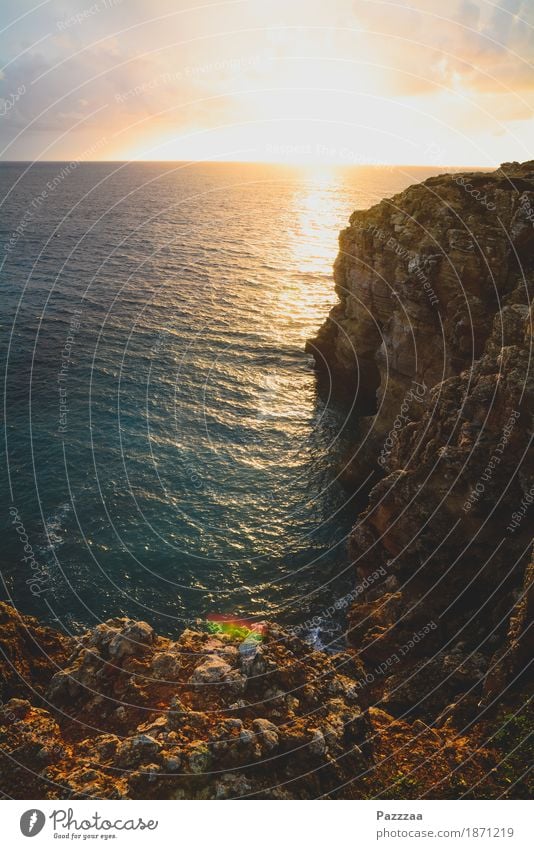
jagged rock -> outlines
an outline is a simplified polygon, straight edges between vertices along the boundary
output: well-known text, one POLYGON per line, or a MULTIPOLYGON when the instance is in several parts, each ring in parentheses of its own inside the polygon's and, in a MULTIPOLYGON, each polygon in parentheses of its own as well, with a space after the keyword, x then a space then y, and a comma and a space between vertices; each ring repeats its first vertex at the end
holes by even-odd
POLYGON ((246 681, 243 675, 233 668, 225 661, 213 655, 204 660, 194 671, 190 679, 191 684, 206 687, 224 685, 226 690, 234 695, 239 695, 244 692, 246 681))
POLYGON ((175 751, 170 754, 162 754, 162 763, 164 771, 172 773, 178 772, 182 769, 183 761, 181 754, 175 751))
POLYGON ((325 755, 327 749, 325 740, 324 735, 319 729, 311 729, 311 740, 308 746, 310 753, 319 757, 321 757, 325 755))
POLYGON ((190 679, 191 683, 206 684, 214 684, 228 681, 232 673, 232 669, 230 665, 221 659, 214 656, 204 661, 196 667, 190 679))
POLYGON ((88 741, 88 747, 94 747, 94 748, 100 761, 108 761, 114 758, 120 745, 120 738, 114 734, 103 734, 94 738, 94 741, 88 741))
POLYGON ((161 745, 158 741, 146 734, 138 734, 121 742, 118 746, 115 759, 118 766, 125 768, 130 768, 135 767, 152 759, 157 752, 161 749, 161 745))
POLYGON ((484 684, 483 703, 489 704, 498 699, 511 683, 521 684, 523 679, 528 675, 532 658, 534 654, 534 629, 532 625, 534 618, 534 552, 525 573, 523 586, 512 611, 507 635, 504 643, 492 657, 484 684))
POLYGON ((148 645, 152 644, 154 637, 154 631, 146 622, 133 622, 127 624, 122 630, 114 635, 109 643, 109 657, 113 660, 119 661, 128 656, 143 653, 148 645))
POLYGON ((209 770, 212 760, 208 746, 202 742, 198 742, 191 745, 187 754, 188 764, 190 771, 194 774, 199 774, 207 772, 209 770))
MULTIPOLYGON (((138 630, 130 620, 111 620, 74 640, 66 653, 60 638, 56 642, 66 666, 57 672, 52 662, 47 690, 50 709, 35 708, 30 680, 26 700, 5 701, 0 714, 0 739, 5 758, 0 758, 0 779, 15 797, 26 793, 30 782, 25 771, 12 776, 11 757, 35 770, 31 791, 34 798, 60 793, 66 798, 234 798, 247 795, 256 798, 307 798, 329 792, 349 781, 356 771, 364 771, 369 760, 363 754, 368 728, 354 701, 353 680, 347 674, 337 675, 335 659, 310 647, 279 629, 266 633, 252 663, 259 657, 267 673, 243 675, 239 641, 218 640, 203 632, 186 631, 176 642, 153 634, 143 623, 138 630), (119 659, 111 646, 135 634, 140 652, 119 651, 119 659), (328 761, 326 737, 335 727, 335 738, 328 744, 334 761, 328 761), (165 677, 172 667, 180 670, 179 682, 165 677), (236 699, 236 691, 246 692, 247 699, 236 699), (162 677, 153 674, 155 669, 167 670, 162 677), (343 748, 351 740, 349 753, 343 748)), ((6 608, 5 617, 18 615, 6 608)))
POLYGON ((169 681, 177 681, 180 679, 181 669, 180 659, 172 652, 160 652, 153 657, 152 666, 154 676, 169 681))
POLYGON ((261 748, 268 753, 272 752, 278 748, 279 743, 279 739, 277 727, 273 723, 268 720, 259 718, 253 721, 252 726, 258 738, 259 742, 261 748))
POLYGON ((30 681, 40 693, 48 684, 52 675, 55 671, 53 658, 58 659, 59 665, 64 665, 73 649, 74 641, 54 630, 39 623, 35 618, 21 616, 9 606, 0 601, 0 678, 4 700, 8 690, 10 696, 24 695, 26 691, 25 682, 30 681))
MULTIPOLYGON (((363 413, 374 399, 377 414, 362 421, 371 433, 350 472, 355 486, 374 465, 375 475, 367 509, 357 518, 349 546, 360 580, 380 568, 388 573, 381 585, 362 595, 350 613, 349 638, 366 664, 367 682, 363 699, 384 697, 390 709, 400 710, 419 702, 437 714, 458 697, 469 680, 479 693, 486 675, 485 696, 494 698, 510 679, 504 657, 515 658, 515 678, 525 662, 528 624, 533 618, 528 602, 515 603, 524 579, 531 537, 525 499, 531 488, 533 395, 531 292, 534 279, 534 230, 531 211, 534 204, 534 162, 505 164, 493 173, 443 175, 432 178, 351 217, 350 225, 341 235, 334 276, 340 301, 310 347, 320 368, 328 368, 333 380, 361 388, 363 413), (462 683, 460 674, 446 669, 447 646, 459 635, 463 646, 454 656, 458 670, 473 667, 470 658, 477 658, 477 671, 462 683), (435 657, 429 681, 424 682, 423 658, 435 657), (506 624, 513 608, 515 622, 505 643, 506 624), (524 634, 515 650, 514 626, 524 634), (412 636, 434 624, 418 642, 412 636)), ((363 437, 357 432, 355 451, 363 437)))
POLYGON ((219 778, 215 783, 213 798, 218 800, 229 799, 233 799, 248 795, 252 789, 251 785, 244 776, 232 773, 229 773, 219 778))

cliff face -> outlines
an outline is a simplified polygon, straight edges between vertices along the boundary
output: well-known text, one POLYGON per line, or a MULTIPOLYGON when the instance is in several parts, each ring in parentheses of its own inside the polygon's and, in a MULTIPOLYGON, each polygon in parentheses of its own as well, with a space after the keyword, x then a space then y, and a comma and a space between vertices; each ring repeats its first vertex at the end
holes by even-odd
POLYGON ((506 303, 526 303, 526 283, 534 267, 534 162, 505 164, 497 172, 435 176, 365 211, 356 211, 339 239, 340 249, 335 265, 335 285, 340 301, 309 348, 316 353, 318 365, 360 389, 363 398, 378 398, 382 423, 415 381, 431 387, 469 367, 481 354, 493 327, 493 318, 506 303))
POLYGON ((534 162, 505 164, 495 172, 434 177, 364 212, 355 212, 340 239, 340 252, 335 265, 336 287, 340 300, 309 347, 329 379, 357 389, 363 410, 374 402, 376 415, 364 419, 351 463, 356 484, 371 467, 375 475, 367 509, 358 518, 351 537, 351 553, 360 578, 380 568, 388 576, 352 609, 350 638, 368 667, 390 661, 413 632, 430 621, 437 624, 422 641, 390 666, 369 689, 392 711, 412 709, 427 718, 456 713, 473 718, 481 708, 504 696, 508 686, 525 686, 525 663, 532 649, 532 571, 527 568, 532 537, 532 423, 533 383, 530 296, 534 274, 534 162))

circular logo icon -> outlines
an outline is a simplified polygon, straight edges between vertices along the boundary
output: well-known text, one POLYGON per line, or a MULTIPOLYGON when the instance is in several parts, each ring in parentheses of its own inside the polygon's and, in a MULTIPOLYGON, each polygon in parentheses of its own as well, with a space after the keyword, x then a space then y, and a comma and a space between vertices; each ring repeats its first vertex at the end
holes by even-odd
POLYGON ((45 813, 37 809, 31 809, 22 814, 20 821, 20 828, 23 835, 27 837, 33 837, 40 833, 44 826, 46 821, 45 813))

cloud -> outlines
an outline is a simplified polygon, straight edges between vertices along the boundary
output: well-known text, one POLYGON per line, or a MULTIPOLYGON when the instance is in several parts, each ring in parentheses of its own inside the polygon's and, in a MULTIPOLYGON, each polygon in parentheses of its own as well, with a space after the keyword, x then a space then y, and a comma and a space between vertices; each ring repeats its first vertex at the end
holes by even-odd
MULTIPOLYGON (((406 106, 420 117, 401 129, 407 138, 406 156, 425 131, 435 135, 439 122, 469 134, 502 132, 501 123, 526 121, 532 117, 534 74, 529 60, 534 56, 534 5, 531 0, 499 0, 494 3, 454 0, 447 5, 440 0, 274 0, 237 0, 206 9, 190 0, 117 0, 50 0, 0 35, 0 66, 8 63, 0 80, 0 97, 8 98, 24 87, 24 92, 0 120, 0 146, 9 145, 20 132, 22 137, 4 155, 39 155, 47 144, 64 155, 76 156, 94 142, 96 136, 126 140, 130 128, 135 137, 166 138, 227 124, 274 122, 282 112, 297 120, 370 123, 369 148, 376 142, 370 131, 385 133, 406 106), (58 149, 54 140, 66 134, 58 149), (82 122, 74 134, 70 128, 82 122)), ((20 0, 3 0, 3 12, 7 23, 20 15, 20 0)))
POLYGON ((441 87, 464 90, 502 93, 507 87, 517 92, 534 90, 534 8, 530 0, 501 0, 500 5, 476 4, 468 0, 458 0, 447 6, 433 0, 414 0, 409 4, 383 0, 358 0, 354 7, 357 18, 374 32, 369 37, 374 55, 392 66, 389 81, 392 94, 420 95, 424 91, 436 91, 441 87))

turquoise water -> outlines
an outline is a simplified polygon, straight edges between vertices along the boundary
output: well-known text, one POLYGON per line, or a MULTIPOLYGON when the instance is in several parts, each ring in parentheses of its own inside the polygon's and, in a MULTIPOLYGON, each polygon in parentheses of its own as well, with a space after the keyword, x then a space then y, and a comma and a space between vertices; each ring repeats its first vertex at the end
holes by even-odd
POLYGON ((357 509, 337 476, 355 426, 348 408, 318 396, 311 357, 304 352, 305 339, 315 333, 335 299, 331 273, 339 233, 354 208, 363 208, 432 172, 366 168, 310 171, 270 165, 145 163, 0 165, 2 279, 1 352, 5 370, 3 487, 0 514, 4 524, 2 560, 3 594, 23 609, 74 629, 116 614, 144 618, 171 634, 192 620, 217 612, 297 624, 324 610, 352 581, 344 543, 357 509), (18 510, 18 531, 8 509, 18 510))

